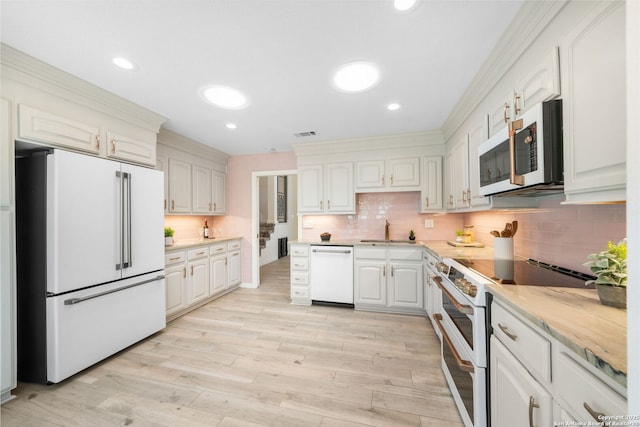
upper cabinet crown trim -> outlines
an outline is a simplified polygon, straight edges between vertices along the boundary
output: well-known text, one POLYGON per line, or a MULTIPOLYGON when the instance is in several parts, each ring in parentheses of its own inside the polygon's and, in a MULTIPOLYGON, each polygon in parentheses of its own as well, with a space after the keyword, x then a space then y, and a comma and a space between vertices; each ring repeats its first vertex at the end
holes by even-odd
POLYGON ((121 120, 132 123, 157 133, 158 129, 167 119, 160 115, 99 87, 25 54, 0 42, 0 55, 2 67, 2 80, 9 79, 50 93, 54 95, 83 105, 98 111, 106 113, 121 120))
POLYGON ((567 4, 567 0, 554 0, 539 2, 525 2, 501 38, 489 57, 480 69, 474 79, 443 124, 442 129, 445 140, 449 140, 458 129, 480 104, 507 72, 518 60, 527 49, 539 36, 556 16, 567 4))

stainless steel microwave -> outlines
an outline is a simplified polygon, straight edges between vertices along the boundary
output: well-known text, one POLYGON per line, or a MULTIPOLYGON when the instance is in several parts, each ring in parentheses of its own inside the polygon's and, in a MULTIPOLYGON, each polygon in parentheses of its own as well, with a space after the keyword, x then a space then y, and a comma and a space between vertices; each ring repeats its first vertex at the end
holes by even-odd
POLYGON ((522 115, 520 119, 512 121, 503 129, 478 147, 480 194, 485 196, 492 195, 535 195, 555 193, 563 191, 564 180, 563 175, 562 110, 562 100, 554 100, 537 104, 522 115))

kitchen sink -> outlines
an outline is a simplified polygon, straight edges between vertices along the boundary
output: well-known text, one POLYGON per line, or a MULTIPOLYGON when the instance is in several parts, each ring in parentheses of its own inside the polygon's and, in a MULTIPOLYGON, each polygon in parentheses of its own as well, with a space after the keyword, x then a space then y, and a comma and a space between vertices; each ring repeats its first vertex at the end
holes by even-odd
POLYGON ((394 240, 374 239, 367 239, 363 240, 360 240, 361 243, 386 243, 388 244, 393 243, 414 244, 416 243, 416 241, 406 240, 394 240))

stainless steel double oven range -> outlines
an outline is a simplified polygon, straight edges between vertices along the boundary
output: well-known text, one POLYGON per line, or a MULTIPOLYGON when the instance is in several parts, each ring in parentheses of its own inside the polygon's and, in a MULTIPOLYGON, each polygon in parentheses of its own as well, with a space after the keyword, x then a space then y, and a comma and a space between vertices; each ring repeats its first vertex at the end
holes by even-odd
POLYGON ((440 275, 431 278, 441 291, 442 304, 439 313, 432 315, 442 339, 442 369, 461 416, 466 427, 486 427, 488 423, 487 351, 487 338, 490 334, 487 330, 487 305, 485 287, 489 280, 453 259, 445 259, 435 265, 440 275))

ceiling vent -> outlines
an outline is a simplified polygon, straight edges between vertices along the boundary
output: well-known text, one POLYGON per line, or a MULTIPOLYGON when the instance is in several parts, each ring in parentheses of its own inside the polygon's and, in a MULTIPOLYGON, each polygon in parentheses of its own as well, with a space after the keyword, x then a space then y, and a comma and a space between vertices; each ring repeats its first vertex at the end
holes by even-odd
POLYGON ((294 133, 294 136, 299 137, 305 137, 314 136, 316 135, 316 131, 308 131, 304 132, 294 133))

